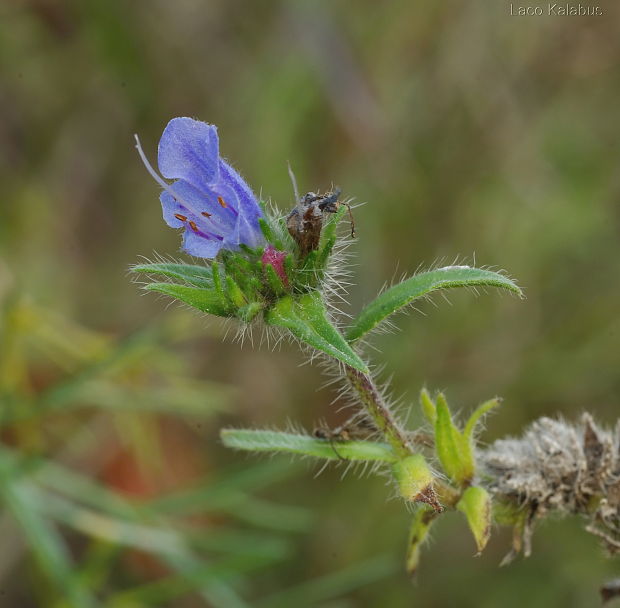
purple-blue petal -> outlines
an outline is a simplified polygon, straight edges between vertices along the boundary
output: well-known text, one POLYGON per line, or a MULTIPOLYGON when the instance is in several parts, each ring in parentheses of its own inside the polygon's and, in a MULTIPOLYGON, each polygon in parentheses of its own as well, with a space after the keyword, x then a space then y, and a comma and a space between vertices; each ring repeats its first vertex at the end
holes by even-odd
POLYGON ((183 249, 195 257, 213 258, 221 248, 235 250, 242 244, 255 247, 265 242, 258 221, 263 213, 252 190, 239 174, 226 162, 219 157, 219 145, 216 127, 190 118, 175 118, 168 123, 160 139, 158 160, 160 170, 164 177, 177 181, 168 185, 159 180, 164 189, 160 197, 164 219, 169 226, 184 229, 183 249))
POLYGON ((214 258, 222 247, 224 242, 216 238, 204 238, 198 233, 193 232, 191 229, 187 229, 184 234, 182 249, 187 253, 193 256, 203 258, 214 258))
POLYGON ((169 179, 183 179, 200 190, 205 191, 219 178, 219 142, 216 127, 200 121, 185 117, 173 118, 165 128, 159 143, 158 152, 158 165, 163 176, 169 179))
POLYGON ((225 161, 220 158, 219 166, 220 183, 225 184, 234 191, 239 202, 239 208, 242 213, 250 217, 254 217, 257 221, 259 217, 262 217, 262 212, 254 193, 245 181, 235 169, 225 161))
POLYGON ((169 192, 164 190, 160 195, 160 200, 162 207, 163 218, 167 225, 173 228, 181 228, 185 224, 176 216, 186 214, 186 210, 184 206, 179 203, 169 192))
POLYGON ((258 221, 263 215, 262 211, 254 194, 242 177, 226 162, 220 159, 220 179, 215 188, 220 189, 226 188, 234 193, 236 207, 240 213, 235 230, 226 240, 238 245, 242 243, 254 248, 264 241, 258 221))
POLYGON ((216 194, 212 192, 201 192, 183 180, 179 180, 170 186, 170 191, 161 192, 160 199, 162 204, 164 219, 171 227, 179 227, 188 223, 181 218, 185 217, 194 222, 206 233, 215 233, 222 236, 232 231, 236 224, 236 213, 231 209, 223 208, 219 202, 216 194))

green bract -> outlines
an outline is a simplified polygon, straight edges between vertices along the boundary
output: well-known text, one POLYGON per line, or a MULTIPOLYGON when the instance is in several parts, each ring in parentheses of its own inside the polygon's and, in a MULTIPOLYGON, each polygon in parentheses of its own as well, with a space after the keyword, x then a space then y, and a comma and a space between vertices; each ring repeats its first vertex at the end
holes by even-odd
POLYGON ((440 393, 437 397, 435 405, 436 409, 436 415, 434 425, 436 451, 443 468, 445 472, 452 481, 461 486, 467 486, 475 476, 475 460, 473 436, 476 426, 484 415, 502 402, 498 399, 492 399, 482 404, 473 412, 465 426, 464 430, 460 431, 454 423, 444 395, 440 393))
POLYGON ((467 520, 475 540, 478 552, 482 551, 486 545, 490 536, 492 507, 491 499, 488 493, 484 488, 476 486, 471 486, 465 490, 460 500, 456 506, 458 510, 464 514, 467 520))

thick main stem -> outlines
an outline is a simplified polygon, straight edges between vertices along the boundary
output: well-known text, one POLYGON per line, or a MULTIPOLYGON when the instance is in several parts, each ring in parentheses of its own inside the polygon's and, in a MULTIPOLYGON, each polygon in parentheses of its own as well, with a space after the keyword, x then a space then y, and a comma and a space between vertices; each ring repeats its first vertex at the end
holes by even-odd
POLYGON ((361 403, 374 422, 376 426, 382 433, 399 457, 405 457, 413 453, 412 445, 394 417, 390 409, 383 399, 370 376, 350 366, 345 366, 345 374, 351 386, 358 396, 361 403))

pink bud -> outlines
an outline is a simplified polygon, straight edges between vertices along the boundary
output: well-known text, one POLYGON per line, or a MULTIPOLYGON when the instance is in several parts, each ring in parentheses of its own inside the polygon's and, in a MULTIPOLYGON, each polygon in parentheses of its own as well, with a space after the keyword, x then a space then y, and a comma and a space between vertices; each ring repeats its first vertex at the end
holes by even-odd
POLYGON ((284 261, 287 255, 287 253, 276 249, 273 245, 269 244, 266 248, 261 258, 262 263, 265 265, 270 264, 276 273, 282 281, 285 286, 289 287, 289 281, 284 268, 284 261))

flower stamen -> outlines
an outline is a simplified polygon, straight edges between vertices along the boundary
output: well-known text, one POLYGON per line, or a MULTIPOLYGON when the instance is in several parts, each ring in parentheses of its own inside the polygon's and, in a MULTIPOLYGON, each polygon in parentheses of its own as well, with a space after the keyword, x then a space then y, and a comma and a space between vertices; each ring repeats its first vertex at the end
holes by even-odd
POLYGON ((186 222, 188 218, 182 214, 176 213, 175 212, 174 217, 177 219, 182 222, 186 222))
POLYGON ((159 185, 172 196, 175 201, 179 202, 189 209, 193 207, 189 204, 174 191, 169 184, 164 181, 154 169, 148 160, 142 148, 137 134, 134 134, 136 142, 136 148, 145 167, 150 174, 159 185))
POLYGON ((212 214, 205 211, 204 211, 200 213, 202 214, 200 215, 202 215, 207 218, 209 218, 213 215, 212 214))
POLYGON ((220 196, 217 197, 218 202, 222 208, 227 208, 228 206, 224 199, 220 196))

